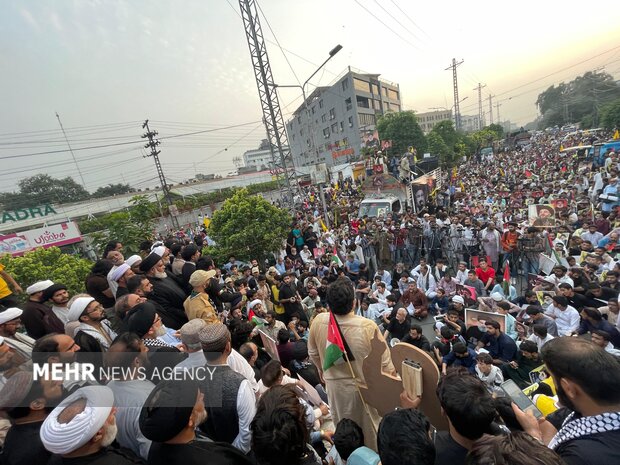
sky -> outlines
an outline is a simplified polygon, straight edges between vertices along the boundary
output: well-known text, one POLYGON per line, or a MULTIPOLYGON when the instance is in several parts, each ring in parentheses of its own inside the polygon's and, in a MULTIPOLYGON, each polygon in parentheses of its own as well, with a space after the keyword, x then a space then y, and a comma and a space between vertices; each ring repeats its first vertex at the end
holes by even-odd
MULTIPOLYGON (((143 188, 158 185, 154 163, 139 143, 144 119, 160 134, 160 157, 168 182, 177 183, 193 177, 197 173, 226 175, 234 169, 233 158, 258 145, 265 135, 257 89, 237 0, 3 0, 0 4, 0 144, 0 191, 16 191, 19 179, 43 172, 55 177, 71 176, 90 191, 106 184, 124 182, 143 188), (55 112, 58 112, 74 154, 69 152, 55 112)), ((462 114, 478 114, 477 83, 484 84, 483 99, 494 94, 502 118, 523 125, 537 117, 536 96, 550 86, 597 68, 620 78, 620 30, 617 26, 616 2, 594 1, 579 9, 566 4, 525 0, 508 8, 486 0, 475 2, 414 2, 402 0, 260 0, 262 25, 275 82, 284 85, 303 83, 338 43, 344 47, 311 81, 311 87, 333 83, 349 67, 375 74, 400 85, 404 109, 425 112, 434 107, 453 107, 452 72, 446 70, 453 58, 464 63, 457 67, 462 114)), ((301 103, 300 89, 280 89, 280 102, 286 119, 301 103)), ((488 113, 488 100, 483 101, 483 110, 488 113)))

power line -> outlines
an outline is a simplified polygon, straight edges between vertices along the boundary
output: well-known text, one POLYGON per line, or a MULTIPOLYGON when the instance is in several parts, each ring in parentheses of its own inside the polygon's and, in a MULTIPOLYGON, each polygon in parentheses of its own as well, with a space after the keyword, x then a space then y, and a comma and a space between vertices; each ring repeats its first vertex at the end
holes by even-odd
POLYGON ((418 50, 420 50, 420 48, 411 42, 393 29, 380 18, 375 15, 365 6, 357 0, 354 0, 355 3, 363 9, 371 16, 389 30, 395 35, 408 44, 418 50))
POLYGON ((390 0, 406 18, 421 32, 428 37, 428 39, 432 40, 432 38, 419 26, 417 24, 397 3, 393 0, 390 0))

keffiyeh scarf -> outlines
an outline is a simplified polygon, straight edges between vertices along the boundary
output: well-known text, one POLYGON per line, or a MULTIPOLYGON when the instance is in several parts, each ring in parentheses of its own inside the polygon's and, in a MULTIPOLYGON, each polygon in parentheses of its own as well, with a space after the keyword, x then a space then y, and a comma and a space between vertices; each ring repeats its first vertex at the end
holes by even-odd
POLYGON ((573 420, 576 412, 572 412, 565 420, 561 428, 549 444, 549 448, 554 449, 567 441, 595 434, 620 430, 620 412, 612 412, 594 416, 583 417, 573 420))

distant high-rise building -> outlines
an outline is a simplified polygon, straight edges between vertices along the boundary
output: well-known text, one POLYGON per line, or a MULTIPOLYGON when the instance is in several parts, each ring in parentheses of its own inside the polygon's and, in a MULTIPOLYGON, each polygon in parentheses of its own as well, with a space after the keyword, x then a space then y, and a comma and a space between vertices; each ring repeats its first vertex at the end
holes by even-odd
POLYGON ((260 144, 258 149, 247 150, 243 155, 244 167, 249 168, 254 167, 258 171, 272 168, 272 154, 270 149, 270 145, 267 139, 263 139, 260 144))
POLYGON ((292 118, 286 124, 289 142, 295 166, 304 167, 324 163, 328 166, 335 165, 358 158, 362 147, 362 142, 372 138, 378 117, 390 111, 399 112, 402 108, 399 85, 379 78, 380 74, 368 74, 352 71, 350 67, 346 74, 338 79, 333 86, 317 87, 294 112, 292 118))

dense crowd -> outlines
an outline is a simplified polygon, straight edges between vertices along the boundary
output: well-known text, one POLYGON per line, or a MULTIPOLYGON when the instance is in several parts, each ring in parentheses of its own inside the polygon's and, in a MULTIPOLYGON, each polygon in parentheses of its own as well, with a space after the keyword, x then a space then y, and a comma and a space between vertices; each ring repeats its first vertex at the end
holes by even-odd
MULTIPOLYGON (((207 232, 191 238, 172 237, 141 244, 141 254, 124 257, 122 243, 111 241, 87 277, 82 294, 70 295, 64 283, 48 281, 18 283, 0 266, 0 409, 3 413, 1 464, 240 463, 271 464, 583 464, 620 461, 620 324, 618 317, 620 220, 617 216, 619 159, 612 150, 602 161, 559 149, 591 142, 589 134, 540 133, 525 147, 485 157, 475 156, 437 181, 420 208, 358 218, 358 205, 363 196, 362 181, 342 177, 326 189, 326 212, 315 187, 308 188, 281 251, 269 262, 229 260, 221 264, 202 254, 207 232), (423 392, 440 405, 449 428, 437 431, 420 408, 421 398, 402 392, 399 409, 382 416, 362 398, 359 387, 366 382, 363 365, 375 337, 389 346, 405 342, 428 354, 441 376, 435 392, 423 392), (330 348, 336 327, 347 354, 334 364, 330 348), (93 377, 69 376, 86 363, 97 368, 93 377), (41 377, 41 367, 58 370, 59 378, 41 377)), ((386 349, 381 358, 381 371, 397 377, 400 371, 386 349)), ((366 166, 371 176, 375 157, 366 166)))

